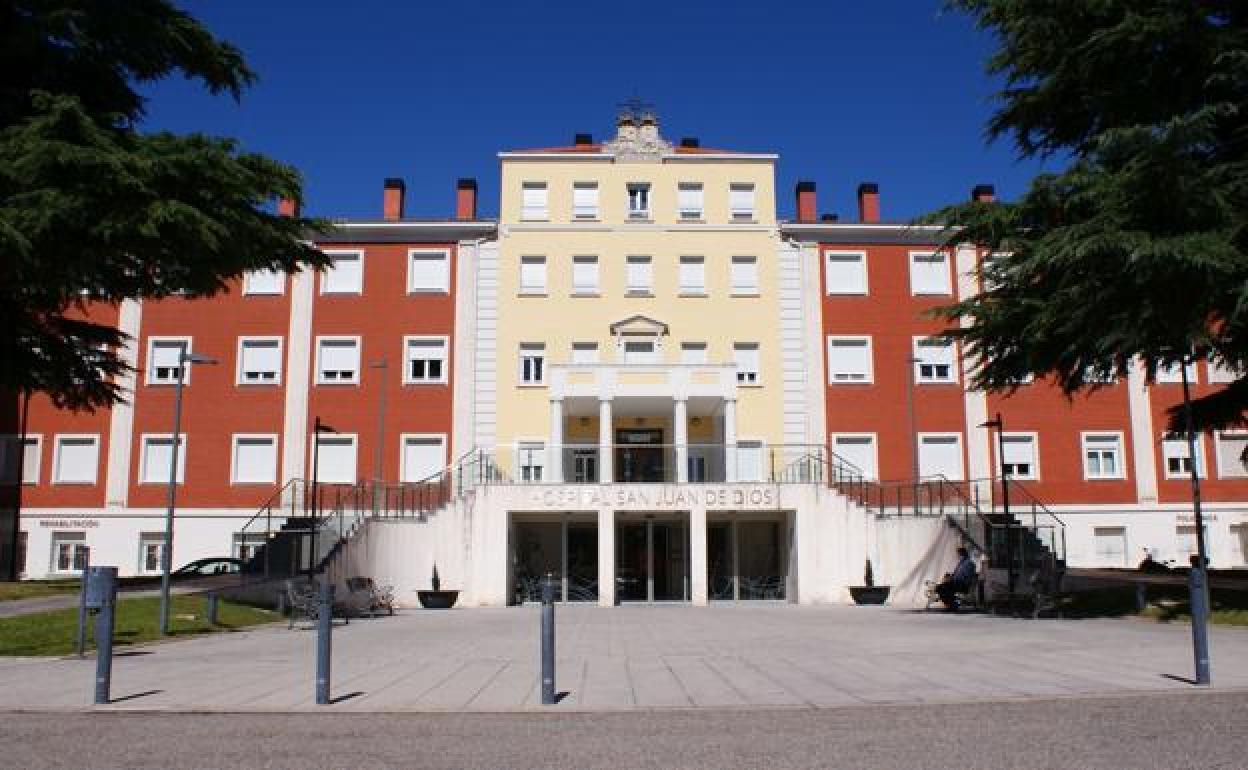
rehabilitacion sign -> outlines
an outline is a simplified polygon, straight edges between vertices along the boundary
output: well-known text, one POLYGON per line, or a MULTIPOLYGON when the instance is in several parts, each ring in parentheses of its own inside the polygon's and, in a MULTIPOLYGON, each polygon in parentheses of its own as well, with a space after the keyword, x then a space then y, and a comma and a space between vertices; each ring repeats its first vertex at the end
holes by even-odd
POLYGON ((764 509, 777 507, 778 499, 776 487, 769 485, 706 485, 688 486, 672 485, 622 486, 618 485, 552 486, 530 490, 530 502, 537 508, 572 509, 637 509, 684 510, 695 507, 734 509, 764 509))

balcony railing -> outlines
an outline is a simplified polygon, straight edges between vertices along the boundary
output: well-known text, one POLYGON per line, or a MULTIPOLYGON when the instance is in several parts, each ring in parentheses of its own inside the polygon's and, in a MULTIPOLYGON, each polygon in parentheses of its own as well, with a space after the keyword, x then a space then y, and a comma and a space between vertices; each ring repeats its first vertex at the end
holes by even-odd
POLYGON ((734 445, 721 443, 691 443, 687 444, 639 443, 613 444, 607 448, 591 442, 539 446, 522 443, 498 448, 495 455, 500 464, 510 468, 508 483, 722 483, 727 481, 782 483, 823 483, 831 481, 830 469, 840 468, 843 462, 822 445, 769 444, 743 441, 734 445), (610 458, 610 476, 605 477, 604 450, 610 458))

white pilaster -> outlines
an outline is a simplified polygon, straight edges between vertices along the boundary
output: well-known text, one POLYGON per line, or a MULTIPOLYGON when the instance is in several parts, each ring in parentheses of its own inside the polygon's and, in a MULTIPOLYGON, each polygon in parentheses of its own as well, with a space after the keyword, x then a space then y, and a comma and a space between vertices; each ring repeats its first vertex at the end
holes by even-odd
POLYGON ((553 398, 549 401, 550 427, 548 447, 548 459, 549 481, 560 484, 563 480, 563 470, 562 466, 563 456, 563 400, 553 398))
POLYGON ((673 419, 676 473, 675 478, 678 483, 686 483, 688 479, 688 465, 687 402, 684 398, 679 398, 674 401, 674 412, 673 419))
POLYGON ((452 460, 470 451, 474 446, 476 379, 476 341, 477 302, 476 283, 477 258, 480 241, 460 241, 455 252, 455 280, 454 284, 455 318, 453 353, 450 367, 453 385, 451 449, 449 456, 452 460))
POLYGON ((136 399, 138 350, 140 339, 142 304, 134 300, 126 300, 121 303, 117 328, 128 337, 118 352, 120 358, 131 369, 118 377, 118 383, 128 399, 114 405, 110 413, 109 428, 109 440, 106 471, 106 506, 110 508, 125 507, 128 501, 129 473, 133 439, 134 403, 136 399))
POLYGON ((615 593, 615 545, 614 513, 612 509, 607 508, 598 510, 598 568, 599 606, 606 607, 614 606, 616 600, 615 593))
POLYGON ((723 418, 725 453, 725 482, 737 482, 737 437, 736 414, 736 399, 729 399, 724 402, 723 418))
POLYGON ((1149 391, 1143 364, 1137 359, 1133 359, 1128 371, 1128 390, 1131 427, 1131 446, 1138 503, 1156 503, 1158 498, 1158 484, 1155 460, 1155 441, 1149 391))
POLYGON ((311 334, 315 278, 313 270, 305 269, 293 274, 291 278, 291 309, 287 343, 286 377, 282 450, 282 483, 304 476, 304 459, 307 455, 308 437, 308 409, 311 366, 311 334))
POLYGON ((708 604, 708 571, 707 548, 707 514, 705 506, 695 506, 689 512, 691 591, 691 601, 696 606, 704 606, 708 604))
MULTIPOLYGON (((993 475, 990 458, 990 431, 979 426, 988 420, 987 394, 982 391, 972 391, 967 388, 976 361, 973 357, 965 354, 960 357, 960 373, 963 389, 968 479, 990 479, 993 475)), ((958 300, 965 301, 978 293, 978 280, 975 272, 977 267, 977 250, 968 243, 958 246, 955 257, 958 300)), ((981 499, 989 499, 992 494, 993 484, 981 482, 981 499)), ((964 318, 959 322, 964 328, 970 324, 970 319, 964 318)), ((918 437, 910 436, 910 443, 913 448, 918 437)))
POLYGON ((613 483, 612 416, 612 403, 610 399, 599 399, 599 483, 613 483))

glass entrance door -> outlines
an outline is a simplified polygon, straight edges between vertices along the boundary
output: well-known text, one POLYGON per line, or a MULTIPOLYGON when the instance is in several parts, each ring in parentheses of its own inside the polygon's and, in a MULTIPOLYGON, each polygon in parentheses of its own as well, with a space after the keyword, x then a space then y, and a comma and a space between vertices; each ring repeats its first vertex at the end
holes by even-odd
POLYGON ((618 601, 689 601, 690 595, 688 520, 684 515, 677 517, 627 519, 617 522, 616 543, 616 589, 618 601))
POLYGON ((615 469, 616 480, 622 482, 641 482, 646 483, 661 482, 665 480, 664 449, 662 445, 662 429, 657 429, 617 430, 616 440, 615 469))

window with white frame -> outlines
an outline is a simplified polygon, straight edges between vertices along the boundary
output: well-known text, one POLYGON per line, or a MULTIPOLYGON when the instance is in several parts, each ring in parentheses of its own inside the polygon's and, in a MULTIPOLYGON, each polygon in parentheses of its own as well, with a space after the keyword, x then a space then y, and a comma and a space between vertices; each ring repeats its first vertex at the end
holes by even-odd
POLYGON ((678 185, 678 215, 681 220, 700 220, 703 216, 703 187, 702 183, 685 182, 678 185))
POLYGON ((52 571, 60 573, 67 573, 80 572, 85 569, 89 561, 89 548, 86 542, 86 533, 81 531, 54 531, 51 538, 52 546, 52 571))
POLYGON ((165 547, 165 538, 162 532, 145 532, 140 534, 139 543, 139 556, 138 573, 143 574, 156 574, 162 572, 165 547))
POLYGON ((1248 432, 1217 432, 1216 441, 1218 472, 1220 478, 1248 478, 1248 468, 1245 464, 1243 458, 1248 448, 1248 432))
POLYGON ((689 365, 705 365, 708 361, 707 343, 703 342, 685 342, 681 344, 681 363, 689 365))
POLYGON ((955 349, 952 341, 935 338, 916 338, 914 342, 915 372, 915 380, 919 383, 953 383, 957 381, 955 366, 955 349))
POLYGON ((529 441, 522 441, 517 444, 517 466, 520 471, 520 481, 525 482, 539 482, 543 480, 546 455, 545 444, 541 442, 529 441))
POLYGON ((573 261, 573 272, 572 277, 573 293, 579 295, 596 296, 599 292, 599 264, 597 256, 574 256, 573 261))
POLYGON ((449 252, 445 250, 414 250, 409 250, 408 263, 408 293, 449 293, 450 274, 449 263, 449 252))
POLYGON ((357 441, 355 435, 331 434, 320 434, 313 449, 317 459, 316 466, 318 483, 344 484, 353 483, 357 480, 357 441))
POLYGON ((630 294, 648 294, 652 292, 653 284, 652 259, 648 256, 628 256, 626 262, 626 291, 630 294))
MULTIPOLYGON (((1197 527, 1193 525, 1176 525, 1177 550, 1184 563, 1189 563, 1189 557, 1199 553, 1199 543, 1197 535, 1197 527)), ((1204 531, 1206 546, 1208 548, 1208 528, 1206 524, 1204 531)))
POLYGON ((573 213, 574 219, 587 220, 597 219, 599 215, 599 190, 597 182, 575 182, 573 188, 573 213))
POLYGON ((1096 565, 1106 567, 1128 567, 1127 561, 1126 534, 1126 527, 1094 527, 1093 532, 1094 536, 1096 565))
POLYGON ((919 434, 919 472, 922 477, 933 477, 940 476, 950 480, 963 480, 964 476, 961 438, 959 434, 919 434))
MULTIPOLYGON (((1166 434, 1162 440, 1162 451, 1165 477, 1179 479, 1190 477, 1192 469, 1192 460, 1187 436, 1180 434, 1166 434)), ((1195 441, 1196 451, 1196 471, 1198 476, 1202 478, 1206 475, 1203 459, 1202 437, 1197 436, 1195 441)))
POLYGON ((278 441, 276 435, 259 435, 235 434, 232 439, 231 482, 235 484, 249 484, 272 483, 276 482, 276 473, 278 458, 278 441))
POLYGON ((26 434, 24 438, 19 435, 0 435, 0 484, 13 484, 18 480, 19 466, 23 484, 38 484, 40 475, 40 466, 42 439, 41 434, 26 434))
POLYGON ((655 342, 651 340, 624 340, 624 364, 650 365, 658 362, 655 342))
POLYGON ((1240 565, 1248 565, 1248 523, 1241 523, 1230 527, 1230 531, 1233 547, 1238 550, 1238 559, 1236 563, 1240 565))
POLYGON ((405 336, 404 341, 404 351, 405 359, 404 380, 405 384, 434 383, 445 383, 447 379, 447 356, 448 342, 445 337, 427 337, 405 336))
POLYGON ((855 295, 868 293, 867 270, 866 264, 867 258, 865 252, 830 252, 825 252, 825 278, 827 294, 844 294, 855 295))
POLYGON ((1037 438, 1035 434, 1007 433, 1000 437, 1002 457, 998 458, 998 471, 1003 474, 1015 479, 1029 480, 1038 478, 1038 461, 1037 438))
POLYGON ((681 256, 679 263, 679 291, 682 295, 701 296, 706 295, 705 260, 700 256, 681 256))
POLYGON ((946 295, 951 293, 951 275, 948 255, 942 252, 910 252, 910 272, 911 292, 915 295, 946 295))
POLYGON ((244 273, 243 284, 243 295, 281 295, 284 291, 286 274, 282 271, 272 270, 257 270, 244 273))
POLYGON ((521 258, 520 273, 520 294, 544 295, 547 289, 547 269, 546 258, 542 256, 525 256, 521 258))
POLYGON ((445 436, 439 435, 414 434, 402 435, 401 482, 417 482, 429 480, 441 472, 446 466, 445 436))
POLYGON ((743 343, 734 343, 734 362, 736 366, 737 380, 738 384, 750 385, 759 384, 760 380, 760 351, 758 343, 743 343))
POLYGON ((736 296, 756 296, 759 292, 758 262, 756 257, 750 256, 734 256, 731 260, 731 293, 736 296))
POLYGON ((1084 477, 1089 480, 1102 479, 1125 479, 1125 467, 1123 462, 1122 435, 1118 433, 1082 433, 1082 439, 1084 462, 1084 477))
POLYGON ((730 216, 733 221, 752 221, 755 216, 755 186, 751 183, 734 183, 730 184, 729 196, 730 216))
POLYGON ((231 554, 245 563, 250 561, 260 555, 262 547, 266 545, 268 540, 267 535, 263 532, 258 533, 248 532, 233 533, 231 554))
POLYGON ((875 434, 856 433, 854 434, 833 434, 832 439, 832 452, 839 458, 849 463, 867 480, 874 480, 878 478, 878 460, 875 434))
POLYGON ((597 342, 573 342, 571 350, 571 363, 575 365, 590 365, 599 363, 599 350, 597 342))
POLYGON ((627 185, 628 209, 628 218, 633 219, 650 219, 650 185, 646 183, 631 183, 627 185))
POLYGON ((868 383, 873 381, 872 343, 870 336, 829 336, 827 340, 828 384, 868 383))
MULTIPOLYGON (((189 354, 191 350, 191 339, 186 337, 170 338, 155 337, 149 338, 148 347, 147 384, 176 384, 182 367, 181 358, 184 353, 189 354)), ((184 384, 190 384, 190 370, 184 374, 184 384)))
POLYGON ((57 435, 53 463, 53 482, 68 484, 96 484, 99 462, 99 435, 57 435))
POLYGON ((737 443, 736 457, 737 461, 737 480, 744 482, 752 482, 763 481, 765 477, 764 446, 763 441, 751 440, 742 440, 737 443))
POLYGON ((317 341, 317 384, 357 384, 359 376, 360 342, 358 337, 320 337, 317 341))
POLYGON ((324 251, 332 259, 332 265, 323 272, 321 282, 321 294, 362 294, 363 270, 363 251, 324 251))
POLYGON ((543 182, 524 182, 522 186, 522 203, 521 220, 548 220, 548 204, 547 185, 543 182))
POLYGON ((239 341, 237 383, 249 385, 255 384, 274 385, 280 383, 281 366, 281 338, 275 337, 254 338, 242 337, 239 341))
POLYGON ((521 384, 530 385, 544 384, 544 373, 545 347, 544 343, 521 343, 519 347, 519 372, 521 384))
MULTIPOLYGON (((1161 383, 1181 383, 1183 379, 1183 372, 1177 364, 1173 364, 1168 366, 1158 366, 1156 374, 1156 382, 1161 383)), ((1197 371, 1194 360, 1191 360, 1185 365, 1188 384, 1194 384, 1198 382, 1197 371)))
MULTIPOLYGON (((143 435, 142 440, 138 483, 161 484, 168 484, 174 444, 171 435, 143 435)), ((175 479, 177 483, 184 483, 187 450, 186 435, 179 436, 175 479)))
POLYGON ((1236 381, 1242 375, 1220 358, 1210 357, 1207 363, 1208 367, 1208 382, 1220 384, 1228 383, 1236 381))

